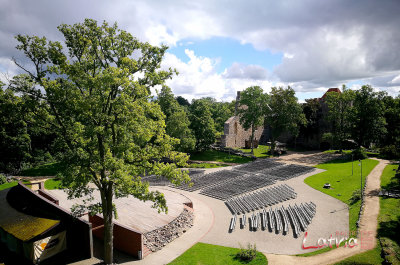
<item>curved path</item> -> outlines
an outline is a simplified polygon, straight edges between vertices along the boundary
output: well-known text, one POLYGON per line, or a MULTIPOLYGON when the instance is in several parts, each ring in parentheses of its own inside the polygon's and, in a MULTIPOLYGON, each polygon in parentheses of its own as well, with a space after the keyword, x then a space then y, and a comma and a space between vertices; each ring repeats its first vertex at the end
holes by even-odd
MULTIPOLYGON (((360 245, 353 248, 345 248, 343 247, 336 249, 317 255, 309 257, 303 257, 283 255, 269 254, 265 253, 269 264, 330 264, 338 262, 349 257, 363 252, 372 249, 376 246, 376 240, 379 210, 380 209, 378 193, 380 186, 380 177, 384 169, 390 162, 386 160, 375 159, 379 161, 379 163, 370 173, 367 178, 367 181, 364 200, 365 199, 364 211, 361 217, 360 226, 360 233, 369 233, 370 241, 371 243, 366 247, 361 248, 360 245)), ((360 243, 360 239, 358 239, 358 243, 360 243)))

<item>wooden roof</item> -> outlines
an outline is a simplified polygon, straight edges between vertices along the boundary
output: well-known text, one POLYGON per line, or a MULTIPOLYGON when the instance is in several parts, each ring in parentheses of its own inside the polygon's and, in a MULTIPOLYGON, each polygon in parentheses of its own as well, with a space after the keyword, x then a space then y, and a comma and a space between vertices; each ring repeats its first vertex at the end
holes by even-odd
POLYGON ((0 226, 3 230, 17 238, 23 241, 28 241, 32 239, 37 236, 42 234, 54 227, 58 225, 60 222, 59 220, 55 220, 37 217, 29 215, 23 213, 18 211, 9 205, 6 199, 7 194, 10 189, 0 191, 0 226))

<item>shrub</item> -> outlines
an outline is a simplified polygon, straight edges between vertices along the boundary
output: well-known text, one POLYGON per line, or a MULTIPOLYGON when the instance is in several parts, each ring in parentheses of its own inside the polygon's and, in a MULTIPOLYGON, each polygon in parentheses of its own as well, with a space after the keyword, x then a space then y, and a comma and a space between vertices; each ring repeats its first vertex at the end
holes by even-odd
POLYGON ((361 159, 366 159, 368 157, 366 151, 364 149, 360 148, 356 149, 352 151, 353 158, 354 160, 361 159))
POLYGON ((400 150, 394 145, 390 145, 383 147, 380 149, 380 153, 383 158, 388 159, 393 159, 400 158, 400 150))
POLYGON ((256 244, 255 244, 252 246, 249 242, 247 249, 245 248, 243 248, 239 243, 240 247, 239 252, 236 254, 237 258, 243 261, 250 261, 254 259, 256 257, 257 253, 256 244))
POLYGON ((353 192, 353 193, 350 199, 349 200, 350 204, 352 205, 354 204, 361 199, 361 191, 362 190, 358 189, 354 191, 353 192))
POLYGON ((0 174, 0 185, 7 183, 7 178, 2 174, 0 174))

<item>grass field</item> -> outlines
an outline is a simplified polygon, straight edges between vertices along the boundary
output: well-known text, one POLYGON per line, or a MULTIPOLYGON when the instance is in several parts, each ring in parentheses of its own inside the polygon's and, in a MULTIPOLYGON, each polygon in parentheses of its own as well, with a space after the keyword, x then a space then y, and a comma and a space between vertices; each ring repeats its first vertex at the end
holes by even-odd
MULTIPOLYGON (((360 264, 380 264, 384 261, 381 255, 381 250, 382 248, 390 264, 400 264, 400 250, 399 246, 400 222, 400 201, 397 199, 380 197, 380 210, 378 218, 378 236, 381 239, 382 245, 378 244, 374 249, 351 257, 335 264, 339 265, 360 264)), ((399 179, 395 179, 395 171, 399 165, 392 164, 385 167, 381 177, 381 188, 386 189, 399 189, 399 179)))
POLYGON ((199 163, 201 164, 195 163, 190 163, 192 164, 188 164, 187 168, 213 168, 224 167, 229 166, 229 165, 221 163, 199 163))
POLYGON ((252 161, 252 159, 247 157, 243 157, 214 150, 207 150, 207 151, 191 154, 190 157, 191 160, 208 161, 214 161, 224 163, 241 163, 239 164, 246 163, 252 161))
POLYGON ((47 163, 49 164, 40 165, 33 168, 28 169, 24 170, 21 172, 21 176, 54 176, 62 170, 62 164, 60 163, 47 163))
MULTIPOLYGON (((15 186, 18 184, 18 181, 15 181, 11 182, 0 185, 0 190, 4 190, 15 186)), ((29 181, 24 181, 23 183, 27 185, 31 184, 30 183, 29 181)))
POLYGON ((60 188, 61 180, 57 178, 53 178, 55 179, 49 179, 45 181, 44 185, 45 189, 49 190, 58 189, 60 188))
MULTIPOLYGON (((352 197, 353 191, 361 188, 360 178, 361 168, 358 161, 353 162, 354 170, 352 175, 352 161, 334 160, 315 166, 318 168, 327 170, 326 171, 309 177, 305 179, 305 183, 317 190, 336 198, 349 205, 349 231, 357 231, 356 224, 360 208, 360 200, 353 204, 350 203, 350 198, 352 197), (323 187, 325 183, 330 183, 332 189, 324 189, 323 187)), ((362 161, 362 172, 363 186, 365 183, 365 178, 379 162, 377 160, 367 159, 362 161)), ((322 253, 331 250, 331 248, 324 248, 316 251, 304 254, 300 254, 299 256, 310 256, 322 253)))
POLYGON ((189 249, 176 259, 168 264, 175 265, 237 265, 241 264, 254 265, 261 265, 268 264, 267 259, 262 253, 258 252, 256 258, 249 262, 244 262, 236 258, 236 254, 238 253, 239 249, 208 244, 202 243, 197 243, 189 249))
MULTIPOLYGON (((254 156, 255 156, 259 158, 266 158, 271 156, 268 153, 268 152, 270 149, 270 147, 265 145, 259 145, 257 149, 256 147, 253 151, 254 151, 254 156)), ((239 149, 242 151, 247 153, 251 153, 251 149, 239 149)))

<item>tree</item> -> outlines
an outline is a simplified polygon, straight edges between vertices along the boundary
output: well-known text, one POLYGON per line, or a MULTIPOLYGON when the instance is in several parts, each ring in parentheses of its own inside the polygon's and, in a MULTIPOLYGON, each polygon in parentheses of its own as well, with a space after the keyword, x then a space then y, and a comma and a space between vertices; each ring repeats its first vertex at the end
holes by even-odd
POLYGON ((261 87, 257 86, 252 86, 247 88, 241 92, 240 97, 238 113, 240 123, 245 130, 251 129, 251 135, 249 140, 251 141, 251 152, 253 155, 254 143, 254 133, 257 127, 263 124, 263 116, 265 107, 267 103, 267 98, 263 91, 261 87))
POLYGON ((368 85, 364 85, 361 89, 355 92, 352 111, 350 115, 351 131, 351 135, 360 148, 362 146, 369 147, 372 142, 377 142, 385 135, 386 131, 385 127, 386 123, 384 115, 384 107, 383 98, 385 94, 381 92, 373 92, 373 88, 368 85))
POLYGON ((130 195, 144 201, 149 199, 159 211, 167 211, 166 201, 162 193, 149 191, 147 182, 142 182, 139 175, 150 174, 166 176, 174 185, 189 181, 187 174, 176 168, 176 164, 165 164, 159 161, 166 156, 181 165, 186 164, 187 156, 171 150, 176 141, 165 133, 164 116, 158 104, 150 100, 150 88, 162 84, 173 75, 174 70, 160 71, 159 67, 167 46, 156 47, 149 44, 140 42, 129 33, 118 28, 116 24, 110 26, 105 22, 101 25, 88 18, 82 23, 67 25, 63 24, 58 27, 65 39, 64 46, 59 41, 49 41, 44 37, 17 35, 18 46, 33 63, 33 67, 25 67, 16 61, 17 65, 26 71, 34 82, 32 86, 20 87, 18 91, 45 103, 53 117, 51 124, 63 140, 65 147, 63 162, 67 165, 62 174, 63 185, 67 188, 70 198, 88 195, 93 199, 93 192, 97 190, 100 194, 101 202, 88 202, 84 205, 77 205, 73 210, 77 212, 88 209, 91 214, 102 213, 104 220, 104 252, 105 262, 110 265, 113 261, 113 215, 117 213, 112 199, 130 195), (97 189, 92 188, 88 183, 93 183, 97 189))
POLYGON ((196 150, 201 151, 206 150, 210 145, 214 143, 215 139, 215 131, 214 122, 212 118, 211 112, 209 107, 205 101, 200 99, 201 100, 193 100, 190 109, 190 114, 189 118, 191 123, 190 127, 194 133, 196 140, 196 150))
POLYGON ((277 88, 273 86, 271 89, 269 102, 265 112, 265 118, 266 124, 270 126, 272 131, 271 136, 271 154, 274 154, 275 150, 275 143, 277 139, 282 133, 287 132, 291 133, 292 135, 297 136, 299 131, 299 125, 306 123, 305 115, 302 111, 302 107, 298 102, 295 96, 295 92, 290 86, 286 89, 281 87, 277 88))
POLYGON ((193 151, 195 146, 196 140, 192 132, 189 127, 190 126, 190 122, 184 109, 184 107, 180 106, 174 96, 170 88, 165 86, 164 86, 158 95, 158 99, 157 101, 160 105, 163 112, 166 116, 166 133, 170 136, 176 138, 180 140, 177 145, 177 150, 182 151, 189 152, 193 151))
POLYGON ((189 101, 181 96, 177 96, 176 99, 179 105, 184 106, 189 107, 190 105, 189 101))
POLYGON ((329 92, 325 100, 327 104, 328 108, 328 119, 332 124, 332 134, 333 142, 337 144, 341 153, 343 149, 343 142, 350 137, 350 118, 352 103, 354 99, 354 95, 353 91, 347 89, 344 84, 342 93, 333 92, 329 92))

